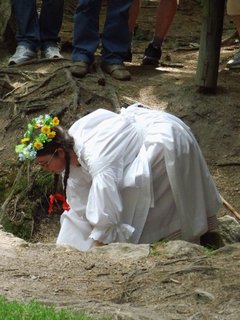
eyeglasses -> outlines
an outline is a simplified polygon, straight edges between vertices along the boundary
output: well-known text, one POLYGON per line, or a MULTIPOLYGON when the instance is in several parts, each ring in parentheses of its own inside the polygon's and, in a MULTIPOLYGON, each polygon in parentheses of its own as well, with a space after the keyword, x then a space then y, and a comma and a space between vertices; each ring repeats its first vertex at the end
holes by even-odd
POLYGON ((57 152, 57 149, 56 149, 49 160, 44 162, 38 162, 37 164, 41 166, 41 167, 45 167, 46 168, 47 166, 48 168, 51 163, 54 157, 56 152, 57 152))

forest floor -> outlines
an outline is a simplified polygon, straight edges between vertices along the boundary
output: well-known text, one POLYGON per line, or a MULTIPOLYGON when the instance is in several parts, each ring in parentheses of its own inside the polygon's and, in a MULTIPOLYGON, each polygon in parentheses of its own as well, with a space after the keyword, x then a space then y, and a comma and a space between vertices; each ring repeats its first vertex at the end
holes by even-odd
MULTIPOLYGON (((170 112, 178 116, 190 126, 199 143, 221 195, 240 212, 240 176, 239 167, 240 133, 239 70, 231 71, 226 68, 226 63, 240 45, 236 42, 222 46, 219 66, 218 87, 216 94, 203 94, 198 91, 195 80, 202 19, 198 1, 182 1, 163 47, 162 64, 158 69, 140 65, 144 50, 151 38, 154 22, 154 6, 143 6, 138 23, 138 27, 133 43, 133 62, 127 64, 133 80, 126 82, 120 82, 102 73, 98 65, 82 80, 74 78, 68 70, 71 65, 69 45, 71 41, 71 26, 64 22, 62 34, 64 60, 56 61, 38 60, 15 67, 6 67, 10 52, 1 52, 0 72, 7 80, 8 85, 2 86, 0 114, 0 157, 1 176, 9 174, 9 164, 16 163, 14 147, 22 133, 22 117, 50 112, 63 117, 63 124, 68 126, 86 111, 93 110, 100 107, 117 111, 122 106, 136 101, 154 108, 170 112)), ((56 248, 53 244, 59 229, 58 215, 45 219, 38 225, 32 239, 35 244, 27 244, 2 232, 0 237, 1 259, 0 266, 1 294, 9 298, 28 300, 34 298, 47 303, 84 309, 95 314, 109 313, 115 319, 186 319, 193 320, 210 319, 239 320, 239 243, 221 250, 218 254, 209 255, 199 247, 170 257, 165 251, 162 255, 148 255, 147 251, 135 260, 133 252, 140 249, 129 249, 133 257, 119 260, 105 252, 80 253, 68 248, 56 248)), ((223 39, 231 35, 235 30, 231 20, 225 17, 223 39)), ((229 213, 224 208, 219 211, 219 217, 229 213)), ((149 250, 147 245, 142 250, 149 250)))

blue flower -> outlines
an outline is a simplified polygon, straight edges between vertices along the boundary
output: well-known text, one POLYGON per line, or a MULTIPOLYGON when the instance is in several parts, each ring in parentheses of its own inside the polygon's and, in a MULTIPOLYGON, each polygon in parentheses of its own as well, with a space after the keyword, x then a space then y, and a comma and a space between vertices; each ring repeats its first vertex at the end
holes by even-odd
POLYGON ((19 160, 21 161, 25 161, 26 159, 26 158, 23 153, 19 153, 19 160))

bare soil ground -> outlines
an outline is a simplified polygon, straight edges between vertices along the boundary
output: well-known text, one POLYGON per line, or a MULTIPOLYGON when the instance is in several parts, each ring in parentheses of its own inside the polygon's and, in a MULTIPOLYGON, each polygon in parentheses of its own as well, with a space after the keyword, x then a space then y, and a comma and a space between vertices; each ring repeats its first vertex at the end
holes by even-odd
MULTIPOLYGON (((198 92, 195 82, 195 77, 201 28, 201 9, 198 1, 182 1, 164 46, 162 59, 163 65, 156 69, 140 65, 144 49, 150 39, 154 23, 154 7, 143 7, 138 23, 139 27, 133 42, 133 62, 127 64, 132 75, 131 82, 119 82, 102 73, 98 65, 82 80, 72 77, 69 71, 71 64, 68 44, 71 38, 71 27, 65 22, 62 36, 63 40, 63 54, 67 59, 59 61, 34 61, 18 67, 7 68, 7 63, 10 53, 4 52, 0 72, 11 86, 3 86, 1 90, 0 125, 0 156, 1 176, 8 176, 16 169, 14 147, 25 125, 25 117, 31 117, 41 113, 51 112, 61 116, 64 124, 68 126, 86 111, 102 107, 117 111, 121 105, 137 101, 157 109, 168 111, 178 116, 191 127, 198 140, 218 188, 223 197, 239 211, 240 207, 240 175, 239 170, 240 130, 239 71, 230 71, 225 68, 227 60, 233 55, 239 44, 232 44, 222 47, 219 70, 218 89, 216 95, 204 95, 198 92)), ((1 257, 0 268, 1 294, 9 298, 24 300, 34 298, 47 303, 84 309, 96 314, 108 313, 115 319, 213 319, 232 320, 239 319, 239 243, 221 250, 215 255, 207 255, 202 251, 191 251, 181 256, 169 256, 166 252, 160 255, 118 260, 99 252, 82 253, 66 248, 57 248, 51 244, 42 244, 54 241, 59 228, 58 216, 44 218, 35 230, 32 240, 38 244, 26 244, 3 233, 0 238, 1 257)), ((234 33, 235 29, 230 19, 226 17, 224 27, 223 39, 234 33)), ((219 216, 228 213, 225 209, 221 209, 219 216)))
POLYGON ((148 245, 126 245, 114 244, 104 247, 99 247, 89 253, 83 253, 66 247, 57 247, 53 244, 29 244, 0 230, 0 238, 1 244, 0 279, 1 283, 0 294, 10 299, 16 299, 22 301, 28 301, 35 299, 45 304, 63 308, 70 308, 99 316, 108 315, 112 319, 144 320, 148 319, 157 320, 178 320, 182 319, 201 320, 205 319, 238 320, 240 307, 239 296, 239 266, 240 251, 239 243, 230 245, 218 250, 214 253, 208 252, 202 247, 179 241, 173 241, 166 244, 162 243, 155 245, 150 256, 148 245))

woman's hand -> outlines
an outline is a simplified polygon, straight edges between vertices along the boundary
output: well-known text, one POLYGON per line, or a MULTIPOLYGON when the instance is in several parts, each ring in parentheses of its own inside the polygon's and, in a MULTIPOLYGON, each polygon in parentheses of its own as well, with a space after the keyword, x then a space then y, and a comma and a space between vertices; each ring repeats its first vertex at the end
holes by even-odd
POLYGON ((106 245, 102 242, 95 240, 94 241, 94 245, 97 246, 103 246, 106 245))

